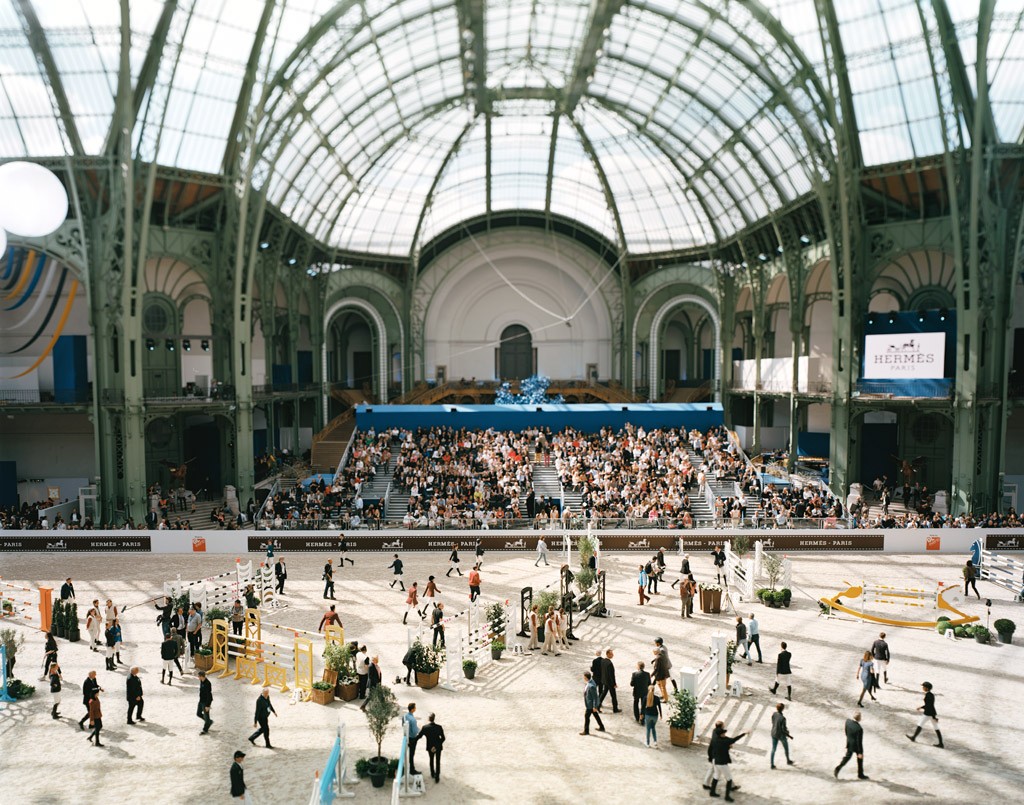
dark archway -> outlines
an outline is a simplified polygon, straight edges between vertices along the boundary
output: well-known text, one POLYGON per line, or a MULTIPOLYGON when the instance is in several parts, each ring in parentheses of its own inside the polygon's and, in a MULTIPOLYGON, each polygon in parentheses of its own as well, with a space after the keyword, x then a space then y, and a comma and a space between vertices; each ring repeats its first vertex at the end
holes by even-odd
POLYGON ((522 379, 530 376, 534 373, 532 340, 529 330, 522 325, 514 324, 508 326, 502 331, 499 352, 499 377, 503 379, 522 379))

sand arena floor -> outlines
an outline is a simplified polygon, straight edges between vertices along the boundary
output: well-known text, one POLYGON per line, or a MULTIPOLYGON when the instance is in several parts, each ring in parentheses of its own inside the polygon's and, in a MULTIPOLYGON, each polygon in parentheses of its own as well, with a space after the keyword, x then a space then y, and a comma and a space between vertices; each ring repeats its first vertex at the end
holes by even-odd
MULTIPOLYGON (((581 639, 559 657, 507 654, 500 662, 481 667, 475 681, 459 680, 457 692, 394 686, 401 704, 416 701, 421 718, 434 711, 447 734, 440 785, 428 780, 424 803, 578 803, 595 797, 607 803, 704 801, 705 742, 715 718, 725 719, 732 733, 749 732, 733 749, 736 801, 745 803, 958 802, 1018 801, 1024 779, 1024 734, 1021 726, 1024 607, 991 585, 981 584, 982 595, 993 597, 992 619, 1009 616, 1019 624, 1015 645, 982 646, 969 639, 950 643, 929 631, 889 628, 891 682, 864 709, 866 781, 857 781, 852 761, 836 782, 831 771, 844 752, 843 720, 856 709, 858 658, 880 629, 867 623, 820 618, 812 596, 841 589, 844 580, 916 585, 958 580, 961 556, 829 555, 797 557, 793 582, 800 588, 790 609, 754 608, 760 622, 765 663, 735 667, 749 694, 740 699, 717 697, 698 719, 698 745, 687 750, 669 746, 666 722, 659 722, 660 752, 645 749, 642 729, 627 712, 613 715, 606 701, 606 733, 581 738, 582 676, 597 648, 614 647, 621 707, 630 708, 629 675, 638 659, 650 660, 652 638, 664 637, 676 669, 702 662, 715 630, 733 631, 733 617, 700 615, 690 622, 679 619, 678 599, 666 584, 650 606, 636 607, 633 555, 606 555, 610 618, 591 619, 577 631, 581 639), (794 700, 787 708, 794 767, 769 770, 770 720, 777 698, 769 693, 779 641, 786 639, 793 654, 794 700), (914 727, 924 679, 933 683, 947 750, 933 749, 930 730, 913 745, 903 736, 914 727)), ((104 672, 102 655, 90 652, 87 643, 58 642, 66 683, 60 721, 51 720, 49 687, 39 682, 35 698, 0 708, 0 803, 192 803, 229 801, 228 771, 234 749, 247 749, 246 776, 256 803, 306 803, 315 771, 323 767, 339 716, 347 723, 349 761, 375 753, 364 717, 354 704, 289 704, 287 696, 272 694, 279 716, 271 721, 274 751, 247 745, 257 688, 229 679, 215 679, 212 734, 199 737, 196 678, 191 675, 169 687, 159 684, 159 632, 151 606, 131 608, 124 614, 125 662, 141 666, 146 695, 145 724, 125 724, 125 671, 104 672), (104 689, 105 750, 90 746, 76 723, 83 713, 80 686, 89 669, 97 669, 104 689)), ((4 580, 55 587, 69 574, 75 580, 81 616, 95 597, 132 605, 158 593, 165 578, 202 578, 231 568, 230 557, 4 555, 0 568, 4 580)), ((355 554, 356 565, 336 572, 338 605, 348 637, 358 639, 380 654, 386 682, 394 682, 406 644, 404 595, 387 587, 389 557, 355 554)), ((277 620, 290 626, 315 629, 324 608, 320 572, 326 556, 291 554, 287 607, 277 620)), ((483 569, 483 599, 517 599, 520 587, 557 581, 557 567, 534 569, 532 554, 489 555, 483 569)), ((407 582, 437 575, 445 599, 461 610, 467 595, 466 579, 445 579, 446 555, 405 554, 407 582)), ((28 640, 15 674, 33 681, 40 675, 42 636, 23 628, 28 640)), ((367 780, 356 786, 356 802, 385 802, 391 787, 375 791, 367 780)), ((394 757, 401 739, 397 721, 383 749, 394 757)), ((698 580, 713 570, 708 555, 693 559, 698 580)), ((966 611, 985 617, 984 607, 972 598, 966 611)), ((679 559, 670 557, 668 579, 675 579, 679 559)), ((418 767, 427 769, 426 753, 418 750, 418 767)))

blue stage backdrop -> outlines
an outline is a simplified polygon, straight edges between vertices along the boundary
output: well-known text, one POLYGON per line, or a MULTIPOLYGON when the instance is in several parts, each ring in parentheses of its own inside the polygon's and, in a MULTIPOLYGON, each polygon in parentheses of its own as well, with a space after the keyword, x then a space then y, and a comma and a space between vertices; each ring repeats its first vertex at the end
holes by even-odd
POLYGON ((377 432, 390 427, 411 428, 442 426, 459 428, 521 431, 532 427, 547 427, 556 432, 570 425, 584 432, 597 432, 603 427, 621 428, 627 423, 647 429, 673 427, 704 430, 723 423, 723 409, 720 403, 683 404, 679 403, 624 403, 618 404, 472 405, 361 405, 356 407, 356 425, 363 432, 373 427, 377 432))

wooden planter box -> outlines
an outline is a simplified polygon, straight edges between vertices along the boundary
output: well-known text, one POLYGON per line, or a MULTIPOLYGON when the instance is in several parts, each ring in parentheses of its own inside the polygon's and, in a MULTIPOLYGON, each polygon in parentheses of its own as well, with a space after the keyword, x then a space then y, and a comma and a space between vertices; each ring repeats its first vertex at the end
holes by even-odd
POLYGON ((428 673, 416 672, 416 682, 419 687, 425 689, 430 689, 437 686, 439 679, 439 670, 428 673))
POLYGON ((334 701, 334 690, 321 690, 316 688, 312 688, 311 693, 311 700, 316 703, 323 705, 327 705, 334 701))
POLYGON ((694 734, 694 727, 687 730, 680 729, 670 726, 670 742, 673 746, 688 747, 692 742, 694 734))
POLYGON ((354 682, 349 684, 339 683, 336 687, 336 695, 343 701, 351 701, 357 698, 358 690, 358 684, 354 682))
POLYGON ((213 665, 213 654, 206 655, 200 654, 195 654, 193 658, 196 671, 202 671, 209 672, 213 665))
POLYGON ((720 614, 722 593, 721 591, 705 590, 699 590, 700 608, 702 612, 710 614, 720 614))

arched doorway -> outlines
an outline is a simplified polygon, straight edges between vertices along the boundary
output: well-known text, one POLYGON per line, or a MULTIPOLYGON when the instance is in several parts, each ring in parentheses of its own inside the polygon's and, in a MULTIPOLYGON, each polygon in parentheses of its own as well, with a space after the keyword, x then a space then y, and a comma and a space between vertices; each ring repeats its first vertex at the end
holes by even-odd
POLYGON ((499 358, 499 377, 503 379, 522 379, 533 375, 533 353, 532 338, 528 329, 522 325, 514 324, 506 327, 502 332, 500 337, 499 358))

